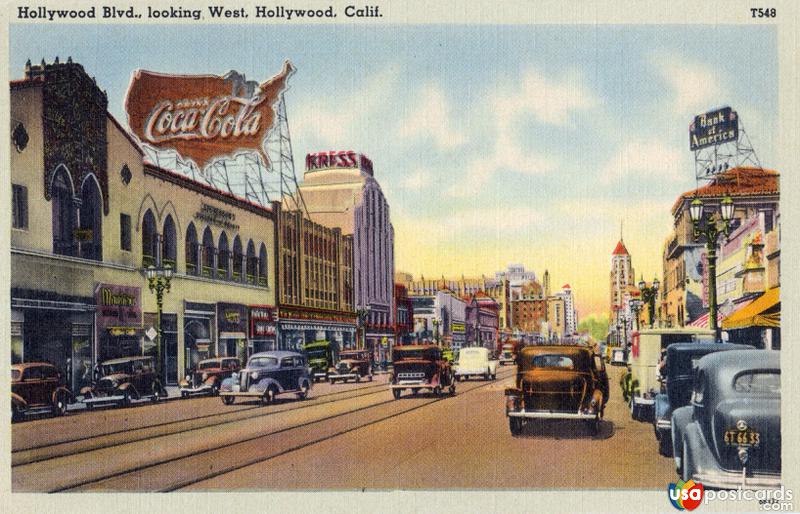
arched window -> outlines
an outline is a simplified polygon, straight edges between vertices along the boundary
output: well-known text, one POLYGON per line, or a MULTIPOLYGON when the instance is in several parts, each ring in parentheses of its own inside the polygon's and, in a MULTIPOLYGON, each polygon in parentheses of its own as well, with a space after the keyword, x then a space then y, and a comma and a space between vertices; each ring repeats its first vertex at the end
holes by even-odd
POLYGON ((173 270, 177 270, 177 237, 175 224, 171 215, 167 215, 163 228, 163 238, 162 257, 164 266, 170 266, 173 270))
POLYGON ((202 276, 211 278, 214 264, 214 245, 213 236, 210 228, 206 227, 203 234, 202 247, 202 276))
POLYGON ((233 273, 233 280, 238 281, 242 280, 243 251, 240 237, 237 235, 234 240, 233 247, 233 267, 232 265, 233 273))
POLYGON ((155 218, 151 210, 148 209, 143 217, 142 228, 142 262, 143 268, 157 265, 157 231, 155 218))
POLYGON ((85 258, 96 260, 102 260, 102 235, 101 231, 102 215, 102 197, 97 183, 93 178, 89 177, 83 183, 81 194, 82 201, 80 211, 79 219, 81 232, 80 243, 80 255, 85 258))
POLYGON ((198 246, 197 233, 194 224, 190 223, 186 230, 185 245, 185 254, 186 272, 189 274, 197 274, 198 272, 197 252, 198 246))
POLYGON ((51 190, 53 237, 53 250, 55 254, 76 256, 77 248, 74 242, 75 208, 73 198, 73 187, 67 169, 61 168, 54 174, 51 190))
POLYGON ((258 270, 258 284, 263 287, 267 287, 268 283, 267 270, 267 254, 266 247, 263 242, 260 247, 259 253, 258 270))
POLYGON ((254 284, 256 281, 257 263, 257 259, 255 255, 255 248, 254 244, 251 239, 248 243, 246 258, 246 282, 249 283, 254 284))
POLYGON ((229 269, 230 259, 230 255, 227 235, 223 231, 219 238, 218 251, 217 278, 227 278, 229 269))

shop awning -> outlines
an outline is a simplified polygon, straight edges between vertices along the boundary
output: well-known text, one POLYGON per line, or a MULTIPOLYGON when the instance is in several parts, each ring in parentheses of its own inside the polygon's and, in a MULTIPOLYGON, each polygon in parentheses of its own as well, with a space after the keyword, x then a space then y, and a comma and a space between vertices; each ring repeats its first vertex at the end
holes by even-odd
POLYGON ((759 297, 751 302, 747 307, 740 310, 733 314, 723 321, 722 326, 723 329, 738 329, 750 327, 764 327, 775 328, 780 327, 780 288, 776 287, 767 291, 759 297))
MULTIPOLYGON (((718 326, 722 326, 724 320, 728 318, 737 312, 749 305, 750 305, 751 301, 745 301, 726 310, 721 306, 717 313, 717 322, 718 326)), ((709 328, 709 321, 710 313, 707 312, 687 325, 691 327, 704 328, 709 328)))

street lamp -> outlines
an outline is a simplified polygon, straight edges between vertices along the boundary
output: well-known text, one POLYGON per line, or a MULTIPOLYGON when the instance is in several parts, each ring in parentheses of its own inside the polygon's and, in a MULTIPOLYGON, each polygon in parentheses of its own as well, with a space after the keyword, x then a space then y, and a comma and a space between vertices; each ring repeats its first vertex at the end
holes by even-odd
POLYGON ((159 377, 163 380, 162 371, 162 335, 161 322, 163 306, 163 297, 165 292, 169 292, 170 290, 173 271, 171 266, 168 265, 162 268, 151 266, 145 269, 145 274, 148 281, 150 292, 156 294, 157 306, 156 333, 156 371, 159 377))
POLYGON ((721 201, 719 214, 713 210, 706 209, 701 200, 696 197, 691 203, 689 209, 690 216, 693 226, 693 234, 695 242, 699 241, 701 237, 705 238, 708 266, 708 292, 709 314, 709 329, 714 330, 719 341, 719 329, 717 317, 716 272, 716 249, 719 236, 723 234, 727 237, 730 232, 734 211, 734 204, 732 198, 726 195, 721 201), (722 226, 717 225, 721 218, 722 226))
POLYGON ((660 283, 657 278, 654 278, 649 288, 642 277, 638 285, 643 301, 648 304, 649 322, 650 329, 653 327, 654 321, 655 301, 657 297, 660 285, 660 283))
POLYGON ((634 299, 630 301, 631 309, 633 310, 636 320, 636 330, 638 331, 640 330, 639 319, 640 313, 643 306, 643 301, 638 299, 634 299))
POLYGON ((361 328, 361 333, 362 345, 361 349, 366 349, 366 322, 368 318, 371 309, 369 305, 365 307, 357 310, 357 317, 360 330, 361 328))
POLYGON ((432 322, 434 326, 434 339, 436 342, 438 346, 440 341, 438 326, 439 326, 441 322, 437 319, 433 319, 432 322))

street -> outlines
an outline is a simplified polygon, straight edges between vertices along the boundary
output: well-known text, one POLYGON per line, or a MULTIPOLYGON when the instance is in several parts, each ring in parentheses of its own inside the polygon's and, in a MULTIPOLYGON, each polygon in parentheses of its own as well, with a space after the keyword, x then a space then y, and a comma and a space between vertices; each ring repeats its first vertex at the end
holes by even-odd
POLYGON ((242 400, 225 407, 219 398, 203 397, 152 404, 144 403, 126 409, 102 408, 92 411, 77 411, 60 418, 35 419, 12 425, 12 484, 17 492, 94 491, 252 490, 492 488, 634 488, 659 489, 675 478, 671 459, 659 457, 651 424, 632 421, 616 385, 623 368, 608 367, 612 393, 599 434, 593 437, 585 424, 569 422, 529 423, 520 437, 511 437, 503 408, 503 388, 513 383, 515 367, 501 367, 496 381, 460 381, 455 397, 405 393, 400 400, 394 401, 382 374, 373 382, 330 385, 317 383, 308 400, 298 401, 290 394, 269 406, 242 400))

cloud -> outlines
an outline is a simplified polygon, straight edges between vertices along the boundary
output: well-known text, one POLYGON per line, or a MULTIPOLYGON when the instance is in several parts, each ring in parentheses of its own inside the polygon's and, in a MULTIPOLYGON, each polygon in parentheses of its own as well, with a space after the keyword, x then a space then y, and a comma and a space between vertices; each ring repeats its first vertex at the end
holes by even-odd
POLYGON ((403 188, 413 191, 421 191, 429 185, 431 184, 431 172, 427 170, 417 169, 404 177, 401 182, 403 188))
POLYGON ((444 150, 454 149, 464 144, 466 140, 464 133, 456 128, 452 116, 452 111, 449 101, 441 88, 435 85, 426 85, 418 95, 418 99, 414 107, 400 123, 396 131, 399 138, 411 143, 415 142, 424 141, 444 150))
POLYGON ((637 180, 645 182, 649 185, 655 182, 682 182, 686 180, 687 172, 684 163, 685 152, 659 141, 632 140, 623 144, 619 151, 602 166, 599 171, 600 181, 606 185, 625 180, 637 180))
POLYGON ((556 157, 545 155, 522 143, 516 135, 525 133, 524 125, 531 122, 562 127, 566 126, 575 112, 588 110, 596 107, 599 103, 597 97, 586 85, 579 73, 568 73, 556 79, 547 77, 537 70, 532 68, 525 71, 521 79, 514 82, 508 81, 496 87, 488 96, 490 128, 488 133, 481 136, 484 140, 494 141, 491 150, 469 160, 466 165, 466 174, 463 181, 450 187, 447 192, 451 197, 468 197, 475 194, 498 173, 504 171, 525 175, 541 175, 559 168, 561 161, 556 157))
POLYGON ((674 96, 669 101, 671 112, 676 112, 682 115, 706 111, 718 105, 719 99, 727 97, 719 75, 711 71, 711 68, 699 62, 673 54, 661 54, 655 55, 652 59, 652 64, 658 73, 672 90, 674 96))
POLYGON ((525 206, 514 206, 510 207, 484 208, 471 208, 454 212, 448 215, 432 217, 413 217, 405 216, 401 219, 393 219, 397 231, 405 229, 418 234, 425 234, 439 238, 445 241, 454 241, 465 234, 488 233, 503 235, 517 234, 522 231, 540 226, 543 216, 536 208, 525 206))
POLYGON ((352 88, 339 96, 330 91, 317 92, 300 103, 296 111, 290 113, 292 131, 297 141, 302 141, 308 145, 318 145, 317 151, 336 149, 349 149, 364 150, 373 141, 379 141, 383 138, 375 127, 380 114, 387 109, 387 99, 395 94, 401 78, 401 68, 396 65, 389 65, 364 80, 352 80, 352 88))

